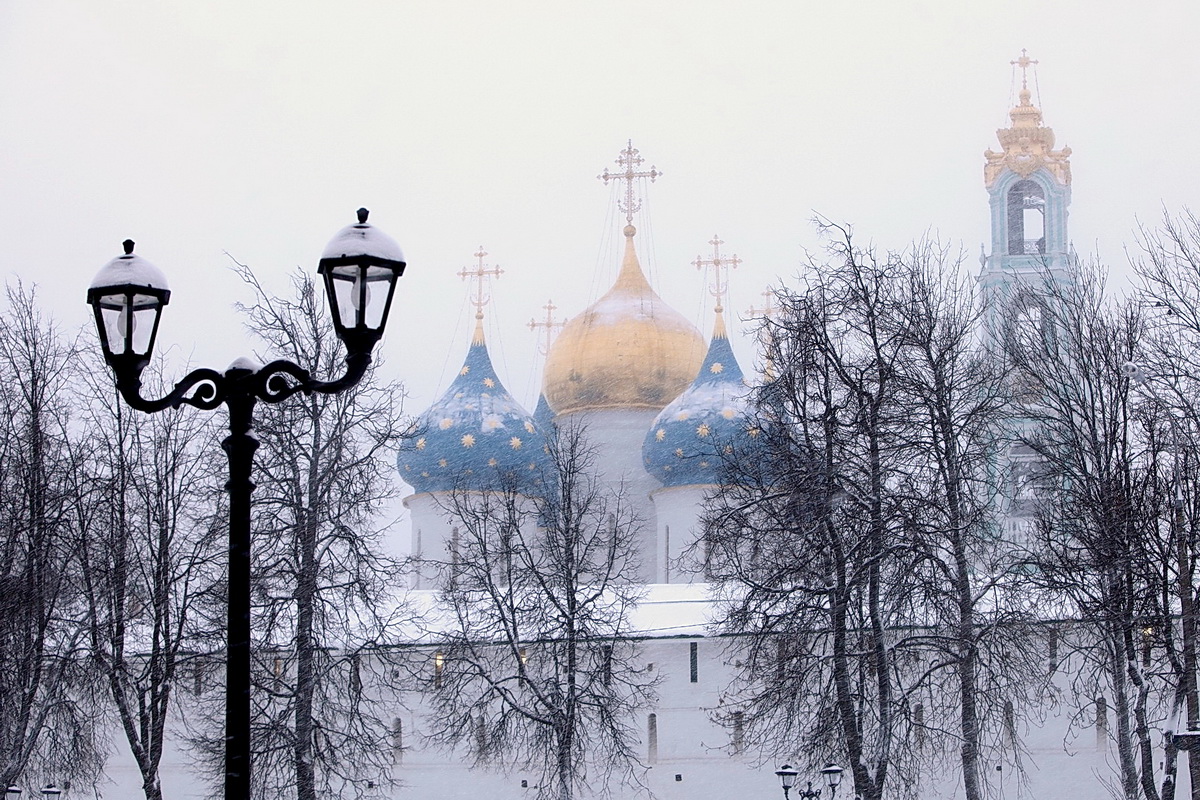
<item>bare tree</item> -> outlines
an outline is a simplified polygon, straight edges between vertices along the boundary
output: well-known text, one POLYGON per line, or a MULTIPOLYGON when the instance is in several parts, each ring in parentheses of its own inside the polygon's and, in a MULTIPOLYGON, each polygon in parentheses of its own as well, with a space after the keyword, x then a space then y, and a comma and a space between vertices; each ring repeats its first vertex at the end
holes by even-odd
POLYGON ((1099 269, 1083 268, 1070 286, 1046 278, 1026 290, 1037 304, 1005 332, 1007 353, 1021 374, 1025 400, 1021 413, 1029 423, 1021 437, 1037 458, 1039 491, 1038 528, 1031 558, 1030 585, 1044 587, 1046 608, 1057 604, 1083 624, 1074 660, 1076 693, 1088 708, 1112 710, 1116 723, 1109 729, 1117 751, 1118 792, 1128 800, 1160 798, 1154 772, 1156 738, 1152 727, 1162 710, 1155 699, 1166 687, 1157 683, 1145 649, 1151 632, 1171 630, 1171 536, 1160 512, 1162 481, 1146 461, 1148 434, 1137 412, 1139 397, 1128 379, 1121 377, 1123 364, 1137 359, 1146 327, 1138 304, 1114 302, 1107 297, 1099 269))
POLYGON ((216 442, 208 416, 182 410, 147 417, 130 412, 116 394, 101 363, 88 372, 99 379, 90 382, 96 398, 82 416, 88 437, 77 448, 82 469, 75 473, 73 513, 78 538, 75 545, 88 621, 93 662, 104 679, 120 725, 142 777, 142 786, 147 800, 162 800, 159 768, 173 708, 173 694, 189 651, 202 645, 209 627, 201 611, 206 601, 213 604, 214 585, 221 573, 222 529, 217 511, 220 488, 214 471, 216 442))
MULTIPOLYGON (((261 409, 257 426, 260 447, 256 459, 258 486, 255 496, 257 613, 260 636, 256 649, 261 702, 255 727, 257 790, 272 800, 282 791, 294 792, 298 800, 368 795, 391 782, 390 715, 369 700, 372 685, 390 674, 378 659, 362 657, 387 638, 396 604, 389 591, 398 583, 399 567, 383 553, 378 512, 399 489, 387 456, 400 431, 401 386, 378 382, 378 362, 355 388, 337 395, 316 394, 261 409)), ((314 283, 308 273, 294 272, 292 298, 270 296, 247 267, 238 264, 236 271, 254 293, 254 302, 241 308, 250 331, 263 340, 271 356, 288 358, 316 374, 338 374, 344 354, 314 283)))
POLYGON ((609 493, 595 472, 595 454, 582 428, 568 425, 551 437, 542 489, 512 485, 500 490, 466 487, 451 494, 445 510, 460 525, 457 547, 444 564, 440 605, 446 616, 428 682, 433 710, 429 717, 431 740, 445 746, 465 746, 477 764, 513 764, 539 772, 538 797, 570 800, 593 783, 588 777, 602 775, 601 793, 642 785, 635 712, 653 700, 656 680, 640 666, 630 615, 639 595, 634 533, 638 522, 624 496, 609 493))
POLYGON ((73 491, 79 465, 70 442, 73 388, 79 376, 75 347, 39 310, 34 292, 18 284, 7 286, 8 307, 0 327, 0 490, 6 501, 0 505, 0 782, 93 780, 104 762, 99 739, 94 677, 87 656, 87 626, 79 621, 79 574, 72 547, 77 540, 71 512, 77 499, 73 491))
POLYGON ((997 535, 996 455, 1002 440, 1010 401, 1002 365, 980 347, 982 310, 959 272, 960 260, 930 240, 881 259, 856 248, 846 228, 825 226, 835 236, 828 263, 812 263, 801 291, 780 293, 781 312, 765 326, 771 374, 753 395, 760 431, 751 450, 732 448, 726 485, 711 497, 706 522, 710 569, 724 585, 727 629, 747 668, 735 691, 737 713, 766 750, 782 755, 798 751, 849 762, 858 795, 882 797, 890 779, 915 793, 918 766, 956 751, 967 800, 980 800, 986 793, 985 755, 1018 749, 1015 721, 1045 673, 1032 651, 1027 615, 1008 599, 1012 557, 997 535))
POLYGON ((869 800, 881 798, 895 770, 902 785, 916 786, 908 738, 916 736, 904 703, 919 665, 905 653, 902 630, 913 622, 906 576, 912 574, 912 553, 902 545, 911 511, 907 498, 896 490, 902 464, 901 420, 909 414, 899 403, 898 364, 906 344, 899 321, 896 267, 856 248, 848 229, 831 227, 830 263, 813 263, 803 290, 777 292, 781 310, 768 324, 769 359, 774 371, 753 396, 760 430, 752 452, 732 451, 726 488, 715 494, 705 522, 710 572, 724 587, 725 631, 742 635, 733 640, 745 667, 733 693, 747 737, 776 753, 809 752, 817 762, 828 757, 847 761, 856 793, 869 800))
MULTIPOLYGON (((1167 460, 1170 507, 1162 510, 1170 519, 1176 571, 1175 591, 1180 619, 1178 648, 1168 649, 1178 678, 1177 699, 1186 709, 1186 729, 1200 730, 1200 692, 1197 685, 1197 608, 1200 600, 1195 583, 1196 562, 1200 554, 1200 480, 1194 455, 1200 430, 1200 413, 1195 399, 1200 391, 1200 274, 1200 220, 1187 210, 1176 216, 1166 214, 1159 228, 1140 228, 1138 239, 1140 252, 1133 262, 1140 278, 1147 333, 1134 377, 1143 387, 1148 430, 1159 433, 1157 445, 1149 448, 1151 455, 1163 455, 1167 460)), ((1188 754, 1192 800, 1200 800, 1200 758, 1188 754)), ((1167 741, 1167 779, 1163 791, 1164 798, 1173 794, 1174 741, 1167 741)), ((1168 635, 1163 642, 1170 648, 1174 641, 1168 635)))

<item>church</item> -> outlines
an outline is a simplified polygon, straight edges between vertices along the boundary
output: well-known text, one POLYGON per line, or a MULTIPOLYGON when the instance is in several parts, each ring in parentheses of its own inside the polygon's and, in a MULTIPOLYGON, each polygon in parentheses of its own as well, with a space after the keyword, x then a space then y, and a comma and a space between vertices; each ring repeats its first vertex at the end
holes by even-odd
MULTIPOLYGON (((699 525, 705 494, 717 488, 722 443, 753 440, 758 432, 747 409, 748 388, 755 380, 735 358, 724 319, 728 272, 738 258, 721 253, 722 240, 713 237, 711 258, 697 259, 696 266, 709 268, 716 321, 707 337, 654 291, 639 261, 634 216, 640 205, 634 186, 659 174, 630 143, 601 179, 623 181, 624 248, 616 280, 600 298, 566 322, 548 349, 540 398, 532 411, 521 407, 492 365, 483 331, 485 264, 461 274, 475 278, 476 326, 461 367, 444 395, 422 414, 418 432, 402 449, 398 459, 399 476, 415 490, 405 502, 412 519, 413 588, 432 593, 437 589, 433 574, 421 569, 420 559, 457 559, 460 532, 447 498, 459 488, 499 491, 511 475, 538 473, 544 445, 554 426, 583 424, 597 451, 601 478, 636 506, 638 575, 646 590, 635 614, 646 665, 661 675, 657 701, 632 724, 640 731, 648 787, 658 798, 718 798, 745 791, 765 798, 780 790, 774 764, 747 743, 722 708, 733 673, 732 648, 714 636, 699 525)), ((981 252, 977 279, 981 297, 998 307, 1017 308, 1025 324, 1040 325, 1038 299, 1021 293, 1045 275, 1068 283, 1077 262, 1067 228, 1072 186, 1070 147, 1059 147, 1029 89, 1025 73, 1036 62, 1021 53, 1021 86, 1008 126, 996 131, 999 149, 984 152, 983 177, 991 223, 990 251, 981 252)), ((1013 733, 1021 741, 1015 751, 983 765, 991 797, 1105 797, 1112 780, 1112 747, 1102 719, 1081 722, 1073 708, 1047 708, 1044 724, 1013 733)), ((414 747, 397 756, 399 774, 419 795, 523 797, 534 779, 517 771, 463 771, 461 757, 414 747)), ((963 791, 953 763, 930 764, 916 797, 955 797, 963 791)), ((1030 522, 1032 505, 1017 489, 1010 501, 1006 530, 1016 536, 1030 522)), ((395 723, 420 739, 421 713, 412 709, 395 723)), ((1032 454, 1018 450, 1009 455, 1015 476, 1031 467, 1032 454)), ((798 778, 820 787, 820 775, 812 768, 798 778)), ((778 758, 805 764, 805 753, 778 758)), ((838 795, 853 797, 847 782, 838 795)))

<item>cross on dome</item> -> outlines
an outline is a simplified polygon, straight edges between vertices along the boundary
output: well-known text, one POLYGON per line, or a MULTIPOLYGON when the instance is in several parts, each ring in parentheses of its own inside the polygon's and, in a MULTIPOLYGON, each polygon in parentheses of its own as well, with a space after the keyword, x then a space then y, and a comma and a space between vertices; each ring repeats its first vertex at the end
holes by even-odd
POLYGON ((713 254, 711 258, 704 258, 698 255, 692 263, 699 271, 710 266, 713 270, 713 282, 708 291, 717 301, 715 311, 719 314, 723 312, 723 300, 728 287, 729 270, 737 268, 743 261, 735 254, 731 256, 723 256, 720 251, 720 246, 726 243, 715 234, 713 238, 708 242, 713 248, 713 254))
POLYGON ((539 354, 547 355, 554 336, 554 332, 566 325, 566 320, 554 320, 553 313, 558 307, 553 304, 552 300, 548 300, 547 304, 542 307, 546 312, 545 321, 531 319, 528 326, 532 332, 540 328, 544 329, 545 343, 539 342, 539 354))
POLYGON ((649 178, 652 183, 663 174, 652 165, 649 170, 637 171, 637 167, 644 163, 645 158, 641 157, 637 149, 632 147, 632 142, 628 139, 627 148, 622 151, 615 163, 624 169, 620 172, 610 172, 607 167, 596 177, 607 185, 610 180, 624 180, 626 184, 623 201, 618 201, 618 209, 625 214, 627 225, 631 225, 633 216, 641 207, 641 200, 635 197, 633 186, 635 180, 639 178, 649 178))
POLYGON ((1038 65, 1038 60, 1030 59, 1027 55, 1026 49, 1022 48, 1021 56, 1017 59, 1010 62, 1011 65, 1019 67, 1022 71, 1022 90, 1027 90, 1027 71, 1028 67, 1038 65))
POLYGON ((760 294, 766 301, 763 308, 759 308, 752 306, 744 312, 748 317, 753 318, 761 317, 769 319, 774 317, 778 307, 774 306, 775 294, 774 290, 768 289, 760 294))
POLYGON ((471 301, 476 308, 476 320, 482 320, 483 316, 482 308, 490 301, 490 295, 484 295, 484 279, 489 276, 494 276, 498 278, 505 271, 498 267, 490 267, 485 264, 484 259, 488 254, 481 245, 473 255, 479 261, 474 268, 463 268, 457 274, 464 280, 470 279, 475 281, 474 291, 475 296, 471 301))

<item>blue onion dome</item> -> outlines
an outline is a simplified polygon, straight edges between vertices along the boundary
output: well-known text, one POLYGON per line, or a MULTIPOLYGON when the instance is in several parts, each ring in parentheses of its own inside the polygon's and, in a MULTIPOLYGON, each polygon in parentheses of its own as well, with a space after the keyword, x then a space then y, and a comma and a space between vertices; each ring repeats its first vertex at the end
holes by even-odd
POLYGON ((667 487, 721 484, 725 458, 753 445, 759 431, 748 409, 748 388, 727 336, 722 315, 718 308, 714 332, 705 359, 694 382, 660 412, 644 439, 642 450, 645 469, 667 487))
POLYGON ((539 397, 533 415, 534 423, 537 428, 546 435, 550 435, 556 429, 555 415, 549 406, 544 393, 539 393, 539 397))
POLYGON ((397 464, 400 476, 419 493, 460 489, 495 490, 514 488, 525 493, 535 492, 541 482, 546 462, 546 440, 532 417, 512 396, 497 377, 484 340, 481 315, 477 313, 475 333, 464 364, 444 395, 422 414, 402 439, 397 464))

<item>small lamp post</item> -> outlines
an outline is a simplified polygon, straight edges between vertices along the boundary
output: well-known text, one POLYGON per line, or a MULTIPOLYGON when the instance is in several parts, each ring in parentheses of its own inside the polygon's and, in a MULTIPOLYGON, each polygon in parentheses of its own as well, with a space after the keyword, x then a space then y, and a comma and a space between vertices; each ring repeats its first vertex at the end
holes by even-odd
POLYGON ((62 793, 62 790, 58 788, 55 784, 48 784, 40 790, 46 800, 58 800, 62 793))
POLYGON ((842 778, 844 769, 832 762, 828 762, 821 771, 821 773, 830 789, 830 798, 836 797, 836 792, 842 778))
POLYGON ((149 414, 186 404, 207 410, 228 406, 230 435, 222 442, 229 461, 229 548, 224 797, 228 800, 246 800, 250 795, 251 666, 250 653, 250 507, 253 455, 258 445, 251 431, 256 402, 279 403, 299 392, 338 393, 358 383, 371 363, 371 351, 382 335, 397 283, 407 266, 400 248, 393 239, 367 223, 368 210, 358 209, 358 223, 342 229, 326 247, 317 268, 324 281, 335 331, 347 349, 345 374, 328 382, 314 379, 304 367, 282 359, 262 366, 240 357, 223 373, 204 368, 189 373, 164 397, 152 399, 141 396, 141 373, 150 361, 162 311, 171 296, 164 273, 133 252, 134 242, 126 239, 123 253, 100 270, 86 294, 93 309, 104 358, 115 373, 118 391, 129 406, 149 414))
POLYGON ((790 764, 784 764, 775 774, 779 777, 784 794, 785 800, 789 800, 789 794, 792 787, 794 786, 798 773, 790 764))

